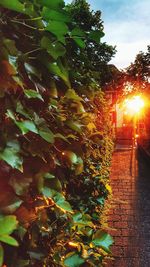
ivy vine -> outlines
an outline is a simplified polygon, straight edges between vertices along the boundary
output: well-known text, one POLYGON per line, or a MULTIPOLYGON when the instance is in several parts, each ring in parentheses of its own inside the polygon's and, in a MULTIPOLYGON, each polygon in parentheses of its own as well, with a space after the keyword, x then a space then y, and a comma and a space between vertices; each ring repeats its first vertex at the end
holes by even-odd
POLYGON ((112 237, 102 228, 101 219, 104 203, 110 191, 108 180, 109 176, 109 168, 113 144, 107 104, 104 95, 95 81, 91 79, 90 83, 80 86, 80 73, 73 76, 73 70, 68 63, 69 48, 75 47, 76 51, 83 51, 86 46, 86 40, 93 42, 99 42, 99 37, 103 35, 102 29, 90 32, 82 30, 66 8, 63 0, 29 0, 23 1, 15 0, 11 1, 5 0, 0 0, 0 26, 1 30, 0 47, 0 191, 0 266, 15 267, 32 266, 36 267, 61 266, 69 267, 88 266, 102 266, 103 259, 110 253, 110 246, 113 242, 112 237), (79 82, 79 86, 74 89, 71 84, 73 80, 79 82))

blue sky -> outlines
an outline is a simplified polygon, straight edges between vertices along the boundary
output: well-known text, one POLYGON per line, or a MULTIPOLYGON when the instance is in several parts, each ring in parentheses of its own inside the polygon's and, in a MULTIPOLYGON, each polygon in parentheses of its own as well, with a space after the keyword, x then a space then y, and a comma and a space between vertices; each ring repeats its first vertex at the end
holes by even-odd
MULTIPOLYGON (((88 2, 91 6, 91 9, 98 10, 102 10, 102 18, 104 22, 104 26, 105 36, 102 40, 110 44, 117 46, 117 53, 112 62, 114 64, 119 68, 126 68, 130 63, 134 61, 136 54, 140 51, 145 51, 149 43, 150 45, 150 0, 88 0, 88 2)), ((71 0, 65 0, 66 3, 71 2, 71 0)))

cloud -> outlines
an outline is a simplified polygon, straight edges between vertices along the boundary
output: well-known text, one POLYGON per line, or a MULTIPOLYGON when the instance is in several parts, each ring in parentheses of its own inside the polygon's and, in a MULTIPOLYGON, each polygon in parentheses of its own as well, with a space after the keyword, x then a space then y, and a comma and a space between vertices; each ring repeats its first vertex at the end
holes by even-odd
POLYGON ((148 44, 150 40, 150 18, 149 14, 150 6, 150 1, 144 0, 142 2, 138 0, 131 0, 129 6, 129 1, 126 1, 126 3, 118 8, 116 18, 110 21, 110 17, 104 24, 106 34, 104 40, 107 42, 117 46, 117 53, 115 57, 112 61, 112 63, 116 64, 118 68, 123 68, 127 67, 130 63, 134 61, 136 55, 140 50, 145 51, 148 44))
MULTIPOLYGON (((86 0, 91 4, 91 9, 98 10, 102 10, 102 18, 104 21, 104 26, 105 36, 102 40, 109 44, 117 46, 117 53, 115 57, 112 61, 118 68, 123 68, 127 67, 130 63, 134 61, 135 57, 139 51, 145 51, 147 46, 150 42, 150 0, 86 0)), ((67 2, 71 2, 71 0, 66 0, 67 2)))
POLYGON ((117 45, 118 51, 115 57, 115 58, 112 59, 111 63, 112 63, 118 67, 118 68, 122 69, 127 68, 130 64, 130 63, 134 61, 136 55, 142 50, 142 51, 146 51, 147 47, 147 44, 143 41, 139 42, 125 43, 118 43, 118 47, 117 45))

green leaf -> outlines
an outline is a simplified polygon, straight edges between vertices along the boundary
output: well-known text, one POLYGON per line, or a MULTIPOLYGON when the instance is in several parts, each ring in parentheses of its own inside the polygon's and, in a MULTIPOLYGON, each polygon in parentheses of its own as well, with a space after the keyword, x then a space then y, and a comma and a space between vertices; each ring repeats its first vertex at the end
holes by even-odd
POLYGON ((39 130, 39 135, 46 141, 52 144, 53 142, 54 144, 54 139, 55 141, 54 136, 54 135, 52 131, 50 130, 48 129, 50 128, 44 128, 40 127, 39 130))
MULTIPOLYGON (((15 60, 15 64, 16 66, 16 61, 17 57, 15 56, 18 56, 18 51, 15 44, 15 41, 14 41, 10 39, 5 38, 3 41, 3 43, 6 48, 11 56, 15 57, 14 60, 15 60)), ((12 58, 10 58, 10 62, 11 61, 14 59, 12 58)), ((12 65, 14 65, 13 63, 12 65)))
POLYGON ((42 13, 42 17, 46 20, 48 21, 51 20, 59 21, 64 22, 70 22, 70 17, 69 17, 67 12, 63 11, 61 12, 57 12, 59 11, 54 10, 44 7, 42 13))
POLYGON ((61 78, 63 79, 61 80, 63 80, 68 84, 69 83, 68 78, 68 76, 63 72, 62 71, 59 66, 55 63, 49 63, 47 66, 49 70, 52 74, 56 75, 61 78))
POLYGON ((43 101, 44 101, 42 97, 39 92, 36 91, 31 89, 27 89, 29 90, 24 90, 25 95, 29 98, 37 98, 43 101))
POLYGON ((78 225, 79 226, 88 226, 92 227, 94 226, 91 220, 91 217, 88 215, 84 214, 84 215, 79 212, 78 212, 74 214, 72 218, 73 218, 74 223, 78 225))
POLYGON ((14 197, 11 201, 11 203, 7 203, 9 204, 3 208, 3 210, 5 213, 6 214, 12 214, 19 208, 23 201, 24 200, 19 199, 18 197, 14 197))
MULTIPOLYGON (((21 77, 16 75, 13 75, 12 77, 15 82, 21 87, 24 88, 24 85, 21 77)), ((10 64, 14 66, 17 72, 17 66, 15 66, 15 58, 14 61, 12 60, 11 56, 9 56, 9 60, 10 64)), ((16 59, 17 61, 17 56, 16 59)))
POLYGON ((55 195, 55 191, 47 187, 44 187, 42 190, 43 195, 46 197, 51 198, 55 195))
POLYGON ((21 121, 17 121, 13 112, 14 111, 8 110, 7 111, 7 115, 10 119, 11 118, 21 131, 23 135, 24 134, 25 134, 29 132, 30 131, 35 133, 38 134, 38 129, 37 129, 35 124, 32 121, 28 120, 21 121))
POLYGON ((73 39, 80 48, 85 49, 86 45, 85 46, 85 41, 79 37, 74 36, 73 39))
POLYGON ((86 227, 82 227, 82 229, 81 230, 84 235, 88 237, 91 237, 93 233, 93 226, 92 228, 87 226, 86 227))
POLYGON ((96 199, 98 203, 101 203, 99 204, 104 205, 105 201, 105 198, 104 197, 100 197, 96 199))
MULTIPOLYGON (((69 203, 70 202, 64 201, 66 200, 60 197, 60 198, 57 197, 56 205, 60 208, 65 212, 68 211, 66 212, 71 212, 72 214, 73 211, 69 203)), ((55 202, 55 197, 54 200, 55 202)))
POLYGON ((21 122, 17 121, 15 123, 20 129, 23 135, 29 132, 30 131, 34 133, 38 134, 38 129, 37 129, 35 124, 31 121, 27 120, 23 121, 19 121, 21 122))
POLYGON ((24 13, 24 4, 21 4, 19 0, 12 0, 14 1, 6 0, 0 0, 0 5, 6 8, 19 12, 24 13))
POLYGON ((0 235, 8 235, 10 234, 17 228, 18 222, 16 219, 16 216, 11 215, 7 215, 9 216, 0 217, 0 235))
POLYGON ((85 42, 85 35, 86 37, 85 32, 83 32, 80 28, 76 28, 72 30, 71 35, 73 39, 79 47, 83 48, 84 49, 86 47, 85 42))
POLYGON ((72 36, 85 37, 86 35, 84 31, 83 31, 79 28, 74 28, 71 33, 72 36))
POLYGON ((58 42, 52 47, 54 48, 50 51, 49 49, 48 51, 53 57, 54 59, 58 59, 57 58, 65 55, 66 51, 66 50, 62 44, 58 42))
POLYGON ((79 254, 72 252, 68 254, 67 255, 64 261, 64 265, 67 267, 78 267, 82 265, 85 261, 79 254))
POLYGON ((16 121, 15 116, 12 110, 8 109, 6 115, 13 120, 16 121))
POLYGON ((53 174, 49 173, 45 173, 44 176, 45 179, 55 179, 55 176, 53 174))
POLYGON ((76 132, 81 133, 82 132, 82 128, 83 124, 82 126, 79 122, 75 121, 70 120, 66 121, 66 124, 68 127, 76 132))
POLYGON ((81 219, 82 221, 82 213, 78 212, 73 215, 73 220, 75 223, 80 221, 81 219))
POLYGON ((39 116, 35 113, 34 112, 35 117, 34 120, 38 128, 39 135, 45 140, 50 143, 54 143, 54 135, 52 131, 47 127, 47 123, 46 122, 43 118, 39 118, 39 116))
POLYGON ((69 203, 70 202, 67 202, 62 194, 58 192, 53 189, 46 187, 44 187, 42 191, 43 195, 47 197, 52 198, 56 205, 56 206, 62 210, 64 211, 62 212, 70 212, 72 213, 73 211, 69 203))
POLYGON ((56 205, 64 211, 73 212, 73 211, 69 203, 70 202, 67 202, 62 194, 55 191, 56 192, 53 198, 55 203, 56 203, 56 205))
POLYGON ((20 77, 17 76, 18 72, 17 71, 17 58, 18 60, 17 56, 13 56, 9 55, 8 58, 10 65, 11 67, 12 65, 12 77, 15 82, 23 88, 23 84, 20 78, 20 77))
POLYGON ((0 266, 4 265, 3 264, 4 256, 4 251, 2 245, 0 243, 0 266))
POLYGON ((46 28, 45 29, 50 32, 54 34, 59 40, 59 37, 61 37, 67 34, 69 29, 68 30, 68 26, 63 22, 59 21, 50 21, 46 28))
POLYGON ((20 146, 17 140, 11 140, 13 141, 9 141, 6 146, 4 150, 0 152, 0 159, 4 160, 5 161, 13 168, 15 168, 21 171, 22 171, 22 166, 23 160, 21 156, 19 154, 20 150, 20 146))
POLYGON ((67 138, 63 135, 59 133, 58 133, 53 136, 56 138, 58 138, 63 140, 68 143, 70 143, 67 138))
POLYGON ((61 62, 60 58, 59 60, 58 58, 57 63, 56 62, 54 63, 50 63, 50 59, 46 56, 44 54, 44 56, 40 58, 41 63, 46 66, 49 71, 53 74, 61 78, 69 88, 71 87, 68 75, 67 67, 66 69, 61 62))
POLYGON ((35 14, 35 12, 33 10, 32 5, 26 8, 24 3, 23 5, 19 0, 12 0, 14 1, 6 0, 0 0, 0 6, 3 6, 5 8, 21 13, 32 16, 36 15, 35 14))
POLYGON ((61 71, 63 75, 63 76, 62 80, 63 78, 65 82, 68 87, 71 88, 71 85, 69 79, 69 75, 67 67, 64 62, 63 64, 62 61, 59 57, 59 59, 57 61, 58 66, 61 71))
POLYGON ((51 72, 59 77, 64 78, 63 75, 63 74, 56 63, 53 63, 48 65, 49 69, 51 72))
POLYGON ((64 156, 64 161, 69 164, 69 166, 73 164, 77 164, 78 160, 78 158, 76 154, 72 151, 68 150, 64 150, 62 154, 63 158, 64 156))
POLYGON ((40 3, 42 5, 47 7, 51 9, 56 9, 56 10, 60 8, 64 7, 64 5, 65 5, 63 0, 37 0, 39 4, 40 3))
POLYGON ((0 241, 1 241, 10 245, 15 246, 19 246, 18 242, 12 237, 8 235, 0 235, 0 241))
POLYGON ((104 250, 109 253, 110 251, 109 247, 113 244, 113 238, 107 233, 103 231, 99 230, 93 235, 92 243, 96 246, 100 247, 104 250))
POLYGON ((65 95, 66 98, 69 99, 77 101, 82 101, 84 100, 80 97, 78 95, 75 91, 76 90, 70 89, 68 89, 65 95))
MULTIPOLYGON (((20 225, 19 225, 17 229, 17 235, 22 242, 24 238, 26 233, 27 233, 27 229, 20 225)), ((18 265, 17 264, 17 266, 18 266, 18 265)))
POLYGON ((49 38, 44 36, 41 41, 41 46, 46 49, 49 54, 55 59, 57 60, 57 58, 65 55, 66 51, 66 50, 62 44, 60 42, 52 43, 49 38))
POLYGON ((100 39, 105 35, 102 31, 98 30, 94 30, 96 31, 91 31, 89 35, 89 38, 93 40, 97 43, 99 44, 100 43, 100 39))
POLYGON ((25 110, 25 109, 21 103, 22 102, 18 101, 17 102, 16 112, 24 116, 25 118, 30 119, 31 119, 31 116, 27 110, 25 110))
POLYGON ((48 179, 46 182, 47 186, 51 188, 52 189, 53 189, 58 192, 61 192, 62 190, 62 186, 60 180, 56 177, 53 179, 48 179))
MULTIPOLYGON (((51 99, 52 98, 58 98, 58 93, 56 85, 56 84, 51 78, 50 83, 50 91, 49 91, 51 99)), ((55 108, 56 108, 58 103, 57 102, 56 100, 52 99, 50 101, 50 105, 55 108)))

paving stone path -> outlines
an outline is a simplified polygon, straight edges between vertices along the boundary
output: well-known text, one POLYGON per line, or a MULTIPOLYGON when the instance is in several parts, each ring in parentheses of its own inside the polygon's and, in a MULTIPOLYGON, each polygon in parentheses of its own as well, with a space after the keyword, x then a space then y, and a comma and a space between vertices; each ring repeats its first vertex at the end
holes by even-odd
POLYGON ((137 156, 138 160, 133 157, 134 161, 131 166, 131 150, 123 150, 121 151, 115 151, 113 157, 111 172, 111 183, 113 194, 113 199, 109 201, 111 201, 111 208, 108 213, 107 216, 108 225, 113 229, 110 232, 114 238, 115 243, 112 248, 112 250, 114 257, 114 261, 109 261, 107 267, 150 267, 150 167, 144 161, 141 156, 137 156), (131 168, 132 166, 132 174, 131 172, 131 168))

